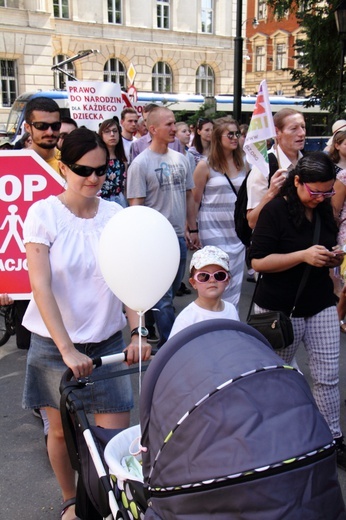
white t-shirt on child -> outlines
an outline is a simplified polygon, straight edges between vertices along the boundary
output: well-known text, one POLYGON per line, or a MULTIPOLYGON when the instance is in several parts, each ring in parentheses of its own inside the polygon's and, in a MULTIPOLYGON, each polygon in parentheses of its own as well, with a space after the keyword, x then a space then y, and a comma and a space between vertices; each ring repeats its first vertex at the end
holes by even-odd
POLYGON ((202 321, 214 319, 228 319, 240 321, 238 313, 234 305, 228 301, 222 300, 225 308, 221 311, 213 311, 202 308, 193 302, 180 312, 180 313, 175 320, 169 338, 170 338, 180 331, 191 325, 202 321))

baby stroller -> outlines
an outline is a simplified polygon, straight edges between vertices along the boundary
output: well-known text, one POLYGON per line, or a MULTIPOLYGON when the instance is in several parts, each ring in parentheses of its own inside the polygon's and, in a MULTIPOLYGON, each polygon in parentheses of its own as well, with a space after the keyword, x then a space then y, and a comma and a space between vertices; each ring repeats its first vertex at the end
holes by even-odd
MULTIPOLYGON (((105 448, 109 440, 119 435, 117 454, 119 460, 129 454, 129 445, 131 440, 139 435, 139 426, 123 430, 104 429, 90 424, 83 405, 83 389, 93 381, 106 378, 97 376, 97 368, 103 365, 118 364, 125 360, 125 354, 117 354, 94 359, 94 370, 91 377, 78 380, 73 379, 73 372, 69 369, 65 371, 60 384, 60 409, 65 438, 72 467, 78 472, 78 478, 76 498, 76 515, 82 520, 122 519, 127 520, 144 517, 144 513, 147 507, 142 480, 142 475, 139 480, 133 473, 120 466, 121 470, 117 477, 110 478, 109 470, 104 457, 105 448), (119 453, 119 446, 124 449, 124 454, 119 453), (125 489, 123 485, 126 476, 125 489)), ((105 377, 119 377, 133 373, 138 373, 139 367, 133 367, 113 372, 105 377)), ((142 365, 142 371, 146 371, 147 365, 142 365)))
POLYGON ((145 515, 145 520, 185 520, 189 519, 248 520, 340 520, 346 518, 345 509, 338 481, 333 440, 328 426, 318 410, 306 380, 300 372, 284 364, 261 335, 250 326, 230 320, 212 320, 193 325, 171 338, 153 359, 144 377, 140 401, 141 444, 148 450, 142 453, 144 484, 148 505, 145 515))

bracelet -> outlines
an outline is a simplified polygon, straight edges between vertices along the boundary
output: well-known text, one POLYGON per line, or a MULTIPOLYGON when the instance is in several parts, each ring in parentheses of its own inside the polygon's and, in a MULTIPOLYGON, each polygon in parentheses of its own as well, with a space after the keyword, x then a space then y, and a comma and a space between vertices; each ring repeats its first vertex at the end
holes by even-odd
POLYGON ((197 233, 200 231, 198 229, 190 230, 191 229, 187 230, 190 232, 188 233, 197 233))

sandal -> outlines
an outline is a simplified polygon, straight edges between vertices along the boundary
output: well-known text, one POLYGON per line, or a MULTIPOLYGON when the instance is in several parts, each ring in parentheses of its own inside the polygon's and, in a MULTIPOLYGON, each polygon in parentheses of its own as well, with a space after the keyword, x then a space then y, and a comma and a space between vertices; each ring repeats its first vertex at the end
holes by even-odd
MULTIPOLYGON (((67 511, 69 507, 70 507, 76 504, 76 498, 74 497, 72 498, 67 500, 63 503, 61 513, 60 512, 61 519, 67 511)), ((75 518, 77 518, 76 516, 75 518)))
POLYGON ((344 320, 340 320, 340 330, 342 333, 346 333, 346 322, 344 320))

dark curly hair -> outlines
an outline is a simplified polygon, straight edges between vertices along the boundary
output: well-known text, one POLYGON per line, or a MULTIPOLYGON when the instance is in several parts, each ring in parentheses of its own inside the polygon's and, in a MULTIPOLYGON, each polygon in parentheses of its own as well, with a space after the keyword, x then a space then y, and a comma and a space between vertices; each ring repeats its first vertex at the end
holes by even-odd
MULTIPOLYGON (((305 208, 299 199, 294 181, 295 177, 299 176, 299 184, 319 182, 325 182, 336 179, 336 170, 335 165, 331 160, 328 155, 322 152, 310 152, 300 159, 295 167, 289 174, 285 182, 280 191, 279 196, 285 196, 287 201, 290 218, 294 226, 299 230, 305 218, 305 208)), ((322 202, 317 205, 316 210, 320 215, 322 220, 332 232, 337 231, 337 225, 334 216, 330 198, 325 198, 322 202)))

